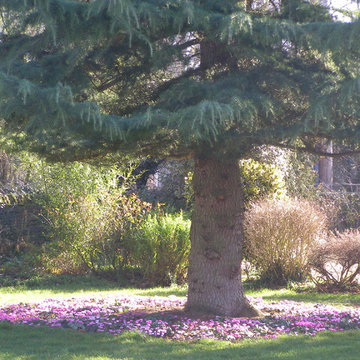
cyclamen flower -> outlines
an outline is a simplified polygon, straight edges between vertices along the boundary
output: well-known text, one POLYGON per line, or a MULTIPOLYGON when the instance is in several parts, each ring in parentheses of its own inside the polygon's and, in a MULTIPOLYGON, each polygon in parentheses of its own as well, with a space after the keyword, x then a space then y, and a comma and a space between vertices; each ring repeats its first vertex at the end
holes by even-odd
POLYGON ((322 331, 343 331, 349 329, 360 329, 360 310, 354 309, 340 310, 332 306, 317 304, 307 304, 290 301, 283 301, 276 303, 266 303, 260 298, 251 299, 255 306, 268 315, 261 319, 227 318, 216 316, 204 319, 194 318, 172 313, 166 313, 164 310, 181 309, 185 304, 185 299, 172 296, 167 298, 160 297, 125 296, 121 297, 95 298, 91 299, 66 299, 60 300, 48 299, 36 304, 24 304, 10 305, 0 309, 0 321, 36 326, 45 325, 53 327, 63 327, 71 329, 92 332, 107 332, 111 334, 118 334, 128 330, 140 332, 152 336, 182 340, 191 340, 203 338, 208 338, 232 341, 238 341, 245 338, 273 338, 283 334, 292 335, 303 334, 313 335, 322 331))

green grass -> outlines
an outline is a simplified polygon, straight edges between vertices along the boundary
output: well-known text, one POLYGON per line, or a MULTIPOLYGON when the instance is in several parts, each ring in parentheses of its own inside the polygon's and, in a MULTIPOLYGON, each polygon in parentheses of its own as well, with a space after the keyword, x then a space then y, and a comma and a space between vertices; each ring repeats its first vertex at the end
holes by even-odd
POLYGON ((146 337, 136 333, 127 333, 120 336, 81 333, 66 329, 58 329, 41 327, 35 328, 24 326, 14 326, 6 324, 6 326, 0 326, 0 360, 54 360, 78 360, 82 359, 95 360, 117 359, 122 360, 188 360, 192 359, 197 360, 234 359, 248 360, 252 359, 267 360, 277 359, 286 360, 294 359, 335 360, 359 360, 360 338, 360 332, 330 333, 323 333, 313 337, 300 336, 296 337, 281 337, 277 339, 269 340, 245 341, 235 344, 219 341, 200 341, 193 343, 171 341, 146 337))
MULTIPOLYGON (((181 287, 175 286, 167 288, 158 288, 142 289, 132 288, 93 277, 68 277, 53 277, 28 281, 20 285, 0 287, 0 304, 7 304, 23 302, 34 302, 43 300, 45 298, 56 298, 93 296, 97 294, 102 296, 113 295, 123 295, 130 294, 148 296, 167 296, 171 295, 182 296, 186 296, 187 291, 186 287, 181 287)), ((248 289, 245 294, 256 297, 261 296, 266 301, 272 301, 289 300, 306 302, 321 303, 343 306, 360 306, 360 294, 342 293, 337 294, 317 293, 313 291, 305 292, 298 292, 294 290, 286 289, 258 289, 256 290, 248 289)))
POLYGON ((286 289, 261 289, 259 290, 250 290, 246 292, 246 294, 254 297, 260 296, 266 301, 275 301, 288 300, 302 302, 321 303, 330 304, 336 306, 360 306, 360 295, 355 293, 320 293, 313 291, 303 292, 305 291, 298 292, 294 290, 286 289))
POLYGON ((141 289, 122 286, 115 283, 92 277, 59 277, 57 278, 47 278, 34 281, 28 281, 23 284, 14 286, 6 286, 0 287, 0 305, 24 302, 36 302, 48 298, 82 297, 91 296, 125 295, 128 294, 148 296, 167 296, 172 295, 181 296, 185 296, 187 291, 185 287, 181 287, 175 286, 167 288, 160 288, 141 289))
POLYGON ((186 289, 178 287, 164 288, 139 289, 133 288, 127 288, 108 290, 102 290, 85 288, 76 290, 62 289, 30 289, 15 287, 7 287, 5 288, 0 288, 0 305, 20 303, 38 302, 46 298, 56 298, 75 297, 98 296, 125 295, 129 294, 147 296, 167 296, 171 295, 182 296, 186 296, 186 289))

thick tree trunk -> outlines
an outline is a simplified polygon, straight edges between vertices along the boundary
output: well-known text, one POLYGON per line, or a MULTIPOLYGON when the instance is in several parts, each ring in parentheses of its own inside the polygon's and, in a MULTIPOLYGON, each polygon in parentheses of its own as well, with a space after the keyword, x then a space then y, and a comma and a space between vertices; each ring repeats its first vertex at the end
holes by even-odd
POLYGON ((241 279, 241 249, 243 240, 242 227, 244 208, 238 161, 225 159, 221 161, 208 158, 204 159, 195 159, 195 167, 193 181, 195 201, 191 231, 191 247, 189 263, 189 284, 187 310, 205 312, 218 315, 251 317, 258 315, 257 311, 250 305, 244 295, 241 279))

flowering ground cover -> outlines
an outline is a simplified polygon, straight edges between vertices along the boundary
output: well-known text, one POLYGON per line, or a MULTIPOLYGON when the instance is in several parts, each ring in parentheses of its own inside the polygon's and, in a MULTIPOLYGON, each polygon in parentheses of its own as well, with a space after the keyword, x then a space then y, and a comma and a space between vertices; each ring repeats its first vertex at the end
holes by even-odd
POLYGON ((302 303, 290 301, 267 303, 260 298, 250 298, 251 302, 264 313, 264 317, 253 319, 219 317, 215 316, 194 317, 181 311, 186 300, 177 296, 163 297, 148 297, 131 295, 129 296, 112 296, 101 298, 48 299, 38 303, 9 305, 0 308, 0 321, 33 326, 46 325, 52 327, 61 327, 89 333, 97 332, 104 333, 119 334, 125 331, 134 331, 146 334, 151 336, 181 340, 192 340, 206 338, 235 341, 247 338, 272 338, 285 334, 304 334, 313 335, 319 332, 327 330, 336 332, 352 329, 360 329, 360 309, 349 308, 341 309, 328 305, 302 303))

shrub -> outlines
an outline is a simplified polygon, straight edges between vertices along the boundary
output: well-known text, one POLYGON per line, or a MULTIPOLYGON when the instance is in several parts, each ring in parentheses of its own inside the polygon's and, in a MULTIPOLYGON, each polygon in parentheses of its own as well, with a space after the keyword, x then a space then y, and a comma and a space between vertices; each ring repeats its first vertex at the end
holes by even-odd
POLYGON ((151 208, 150 204, 142 202, 135 195, 125 196, 118 193, 105 192, 100 198, 98 192, 95 196, 89 195, 75 199, 67 204, 68 206, 60 211, 56 209, 48 210, 48 218, 51 222, 53 241, 46 251, 48 268, 54 273, 62 273, 81 274, 90 270, 94 273, 100 273, 109 272, 117 276, 126 262, 122 245, 124 239, 131 230, 140 224, 146 212, 151 208))
POLYGON ((188 261, 188 255, 190 248, 190 220, 186 219, 182 213, 174 214, 162 214, 158 211, 148 215, 145 220, 139 227, 129 234, 123 246, 127 252, 127 257, 128 265, 132 266, 138 269, 144 281, 148 285, 169 285, 172 283, 182 284, 185 280, 187 275, 188 261))
POLYGON ((358 228, 354 230, 348 230, 341 233, 332 233, 325 239, 319 242, 313 249, 310 258, 310 265, 312 269, 311 278, 319 290, 333 288, 339 290, 343 290, 352 285, 354 285, 357 277, 360 273, 360 232, 358 228))
POLYGON ((246 203, 266 197, 274 199, 283 197, 286 193, 285 183, 281 171, 274 165, 267 163, 249 159, 240 161, 240 168, 241 178, 244 188, 244 199, 246 203))
MULTIPOLYGON (((244 200, 246 204, 253 201, 263 198, 269 198, 273 199, 282 198, 286 195, 286 185, 284 181, 282 171, 275 165, 267 163, 265 162, 248 159, 239 161, 240 173, 240 178, 243 188, 244 200)), ((194 197, 192 183, 193 172, 191 170, 185 179, 185 186, 184 195, 188 206, 190 209, 194 201, 194 197)))
POLYGON ((283 285, 290 281, 295 281, 303 279, 308 273, 308 261, 311 249, 314 242, 325 229, 326 221, 326 217, 318 208, 308 201, 302 200, 292 200, 265 201, 261 201, 254 203, 246 213, 245 218, 245 250, 246 258, 254 264, 260 273, 261 278, 267 285, 283 285))
POLYGON ((41 161, 35 161, 32 165, 32 174, 31 181, 35 190, 32 196, 34 202, 41 206, 43 215, 47 222, 49 230, 50 242, 44 249, 43 261, 47 270, 53 273, 60 274, 64 273, 79 274, 89 272, 102 273, 107 272, 117 276, 123 266, 123 254, 121 250, 121 245, 124 235, 133 227, 137 226, 151 206, 147 203, 141 201, 135 195, 125 196, 124 192, 129 183, 127 176, 123 169, 97 166, 82 163, 64 164, 51 164, 41 161), (119 185, 119 178, 121 174, 123 182, 121 188, 119 185))

